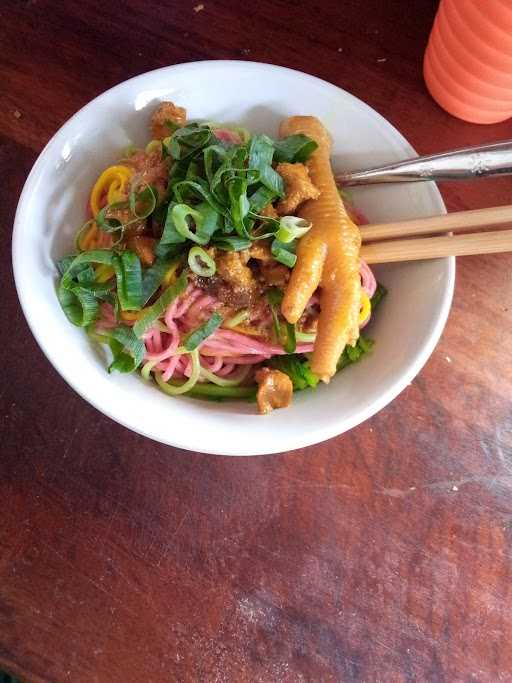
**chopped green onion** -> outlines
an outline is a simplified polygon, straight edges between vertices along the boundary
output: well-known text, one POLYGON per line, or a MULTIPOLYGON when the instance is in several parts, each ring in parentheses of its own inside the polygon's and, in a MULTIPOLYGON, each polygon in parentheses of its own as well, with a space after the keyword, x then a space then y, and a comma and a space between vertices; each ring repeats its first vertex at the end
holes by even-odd
POLYGON ((199 353, 197 349, 191 351, 192 369, 190 378, 182 384, 177 386, 166 382, 162 380, 161 372, 156 372, 154 373, 156 381, 160 388, 166 393, 170 395, 177 395, 185 393, 191 390, 196 384, 199 378, 201 368, 199 358, 199 353))
POLYGON ((255 135, 251 140, 249 150, 249 168, 259 172, 259 181, 267 188, 273 192, 278 196, 284 196, 284 183, 282 178, 272 167, 272 160, 274 153, 274 145, 272 140, 265 135, 255 135))
POLYGON ((208 184, 204 179, 196 175, 192 177, 188 174, 193 163, 192 161, 187 170, 185 178, 174 183, 172 188, 177 202, 186 204, 189 198, 200 199, 208 203, 217 213, 221 214, 225 213, 225 207, 212 193, 208 184))
POLYGON ((192 271, 197 275, 204 277, 212 277, 216 271, 216 266, 215 262, 207 252, 199 246, 195 246, 190 249, 188 256, 188 263, 192 271))
POLYGON ((249 311, 246 309, 244 309, 235 314, 232 318, 224 322, 224 327, 232 328, 237 326, 248 319, 250 315, 249 311))
POLYGON ((112 283, 95 283, 93 272, 89 267, 89 263, 102 263, 110 265, 114 257, 114 252, 107 250, 91 250, 72 256, 65 257, 58 262, 57 266, 62 275, 57 291, 57 297, 66 316, 72 323, 78 326, 87 326, 96 319, 99 309, 97 298, 105 296, 112 288, 112 283))
POLYGON ((287 320, 285 324, 286 334, 286 339, 283 345, 284 350, 289 354, 295 353, 296 347, 296 337, 295 324, 291 324, 287 320))
POLYGON ((226 149, 222 145, 214 144, 216 145, 211 145, 203 149, 203 157, 206 177, 209 184, 212 182, 215 172, 220 166, 226 158, 226 149))
POLYGON ((132 191, 129 196, 129 207, 131 212, 136 219, 142 220, 150 216, 156 207, 157 199, 157 192, 153 189, 151 185, 147 185, 142 191, 132 191))
POLYGON ((228 194, 231 205, 230 210, 233 223, 236 231, 240 237, 247 238, 249 237, 247 229, 246 219, 250 209, 250 205, 247 196, 247 180, 241 177, 235 177, 228 183, 228 194))
POLYGON ((205 202, 196 208, 192 208, 186 204, 177 204, 172 207, 171 214, 171 218, 178 233, 183 238, 188 239, 199 244, 204 245, 208 243, 212 235, 218 227, 219 214, 214 210, 205 202), (195 233, 191 229, 188 222, 189 218, 193 219, 195 226, 195 233))
POLYGON ((275 191, 272 190, 267 187, 260 187, 249 197, 250 209, 252 213, 257 214, 270 203, 278 196, 275 191))
POLYGON ((137 338, 141 338, 148 329, 153 326, 156 320, 162 316, 169 305, 181 294, 185 291, 188 282, 186 273, 182 273, 176 282, 168 287, 157 300, 133 326, 133 330, 137 338))
POLYGON ((298 342, 305 343, 310 343, 315 341, 316 337, 316 333, 310 333, 302 332, 298 330, 296 330, 295 334, 297 343, 298 342))
POLYGON ((128 208, 129 204, 125 201, 121 201, 105 205, 97 214, 95 218, 95 221, 98 228, 107 233, 111 233, 121 231, 121 235, 125 225, 118 218, 110 217, 106 215, 109 210, 124 209, 128 208))
POLYGON ((112 264, 116 276, 117 286, 117 294, 122 311, 134 310, 136 311, 141 309, 143 296, 142 291, 142 270, 140 260, 136 254, 127 250, 115 255, 112 260, 112 264))
POLYGON ((318 146, 316 142, 307 136, 302 134, 296 134, 274 142, 275 152, 274 157, 276 162, 283 162, 294 163, 306 161, 318 146))
POLYGON ((76 276, 78 267, 83 268, 83 264, 96 263, 111 265, 115 254, 110 250, 89 250, 76 255, 66 257, 57 263, 59 268, 61 271, 65 282, 71 282, 74 276, 76 276), (61 270, 65 266, 65 271, 61 270))
POLYGON ((251 246, 251 240, 246 238, 235 236, 227 236, 223 237, 213 237, 212 244, 218 248, 225 251, 241 251, 247 249, 251 246))
POLYGON ((189 351, 193 351, 211 335, 213 334, 218 327, 222 324, 223 320, 222 316, 216 312, 207 321, 187 336, 184 341, 184 347, 189 351))
POLYGON ((312 226, 312 222, 296 216, 283 216, 279 222, 279 228, 275 236, 277 240, 286 244, 291 242, 295 239, 298 239, 308 232, 312 226))
POLYGON ((99 305, 95 296, 89 291, 78 285, 72 285, 65 288, 61 283, 57 291, 57 296, 60 304, 68 320, 74 325, 83 327, 87 326, 96 319, 99 311, 99 305))
POLYGON ((294 252, 291 250, 294 249, 294 242, 288 243, 284 243, 276 239, 274 239, 271 246, 271 252, 275 259, 279 262, 292 269, 295 264, 297 258, 294 252))
POLYGON ((169 269, 181 260, 180 258, 173 258, 169 259, 158 257, 150 268, 144 269, 142 277, 142 306, 144 306, 157 290, 163 281, 165 276, 169 269))
POLYGON ((201 126, 196 123, 191 123, 174 131, 170 137, 164 139, 163 144, 167 153, 175 159, 180 160, 187 158, 200 150, 207 145, 212 136, 212 132, 208 127, 201 126))
POLYGON ((109 344, 114 358, 108 369, 109 374, 115 370, 122 373, 129 373, 135 370, 139 366, 143 359, 145 352, 145 346, 143 342, 136 337, 132 329, 126 326, 120 326, 111 331, 109 335, 110 337, 109 344))

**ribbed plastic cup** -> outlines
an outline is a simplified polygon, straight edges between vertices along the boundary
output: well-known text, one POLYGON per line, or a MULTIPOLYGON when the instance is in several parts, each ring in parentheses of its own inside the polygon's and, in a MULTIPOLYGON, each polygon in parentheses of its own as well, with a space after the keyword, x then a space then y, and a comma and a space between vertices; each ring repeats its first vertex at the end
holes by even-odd
POLYGON ((430 93, 437 103, 452 115, 469 122, 487 124, 500 122, 512 117, 512 0, 441 0, 424 57, 424 78, 430 93))

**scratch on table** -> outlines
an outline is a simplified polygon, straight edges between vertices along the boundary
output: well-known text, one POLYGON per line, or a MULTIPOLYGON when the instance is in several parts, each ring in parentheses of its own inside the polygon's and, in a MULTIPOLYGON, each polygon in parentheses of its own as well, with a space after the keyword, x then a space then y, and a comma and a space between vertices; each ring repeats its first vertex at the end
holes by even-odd
POLYGON ((181 520, 178 524, 175 530, 170 537, 169 542, 165 545, 163 550, 156 565, 158 567, 160 567, 163 559, 167 556, 175 540, 183 526, 186 520, 191 514, 191 510, 190 509, 186 511, 181 520))
POLYGON ((121 609, 138 619, 140 614, 129 609, 123 601, 115 597, 113 592, 108 590, 89 576, 78 566, 71 562, 64 556, 52 545, 48 544, 48 548, 65 563, 81 576, 84 580, 92 585, 98 590, 117 602, 120 605, 121 609))
POLYGON ((407 489, 391 488, 383 488, 378 491, 379 494, 395 498, 404 498, 417 491, 424 490, 458 492, 462 486, 471 483, 478 483, 486 486, 491 489, 498 485, 512 487, 512 475, 479 476, 473 476, 450 480, 444 480, 428 483, 422 486, 412 486, 407 489))
POLYGON ((302 485, 308 488, 331 489, 340 489, 354 491, 358 491, 358 489, 354 487, 347 484, 339 483, 318 482, 305 480, 285 475, 277 475, 276 478, 295 483, 302 485))

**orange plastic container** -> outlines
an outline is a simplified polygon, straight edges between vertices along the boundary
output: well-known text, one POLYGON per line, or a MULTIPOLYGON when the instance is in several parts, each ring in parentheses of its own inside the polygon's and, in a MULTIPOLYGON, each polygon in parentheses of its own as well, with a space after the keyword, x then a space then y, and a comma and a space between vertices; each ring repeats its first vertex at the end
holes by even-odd
POLYGON ((496 123, 512 117, 512 0, 441 0, 424 57, 424 78, 432 97, 450 114, 467 121, 477 123, 496 123))

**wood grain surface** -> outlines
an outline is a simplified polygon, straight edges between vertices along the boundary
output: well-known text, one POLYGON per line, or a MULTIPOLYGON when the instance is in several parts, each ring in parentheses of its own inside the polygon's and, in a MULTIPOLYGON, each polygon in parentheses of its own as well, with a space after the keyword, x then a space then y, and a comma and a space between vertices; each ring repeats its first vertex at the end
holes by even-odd
MULTIPOLYGON (((421 60, 437 4, 432 0, 320 0, 310 3, 263 0, 248 5, 230 0, 100 2, 96 1, 4 0, 0 3, 0 223, 3 237, 1 250, 0 511, 0 666, 33 683, 293 682, 297 681, 436 682, 512 681, 512 362, 511 255, 459 258, 454 306, 442 340, 421 374, 389 407, 348 434, 315 447, 275 456, 236 459, 190 453, 159 445, 130 432, 95 411, 64 383, 38 349, 18 306, 10 264, 10 235, 17 199, 29 169, 45 143, 72 113, 105 89, 129 77, 163 65, 209 58, 249 59, 294 67, 328 80, 359 96, 395 124, 422 154, 510 137, 511 122, 490 126, 468 125, 449 116, 430 99, 422 81, 421 60)), ((471 209, 510 203, 512 180, 503 178, 441 186, 449 210, 471 209)))

